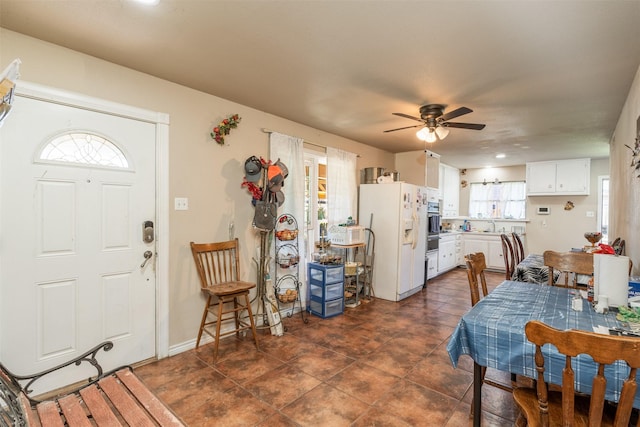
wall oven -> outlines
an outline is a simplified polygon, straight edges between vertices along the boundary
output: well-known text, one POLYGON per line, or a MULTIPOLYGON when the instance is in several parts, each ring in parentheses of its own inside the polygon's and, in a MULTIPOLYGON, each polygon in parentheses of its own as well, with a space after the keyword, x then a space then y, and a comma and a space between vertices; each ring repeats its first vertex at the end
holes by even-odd
POLYGON ((440 221, 439 204, 436 202, 428 202, 427 216, 428 222, 427 226, 428 234, 429 236, 436 235, 440 234, 440 221))
POLYGON ((437 251, 439 248, 439 235, 429 235, 427 238, 427 252, 433 251, 437 251))

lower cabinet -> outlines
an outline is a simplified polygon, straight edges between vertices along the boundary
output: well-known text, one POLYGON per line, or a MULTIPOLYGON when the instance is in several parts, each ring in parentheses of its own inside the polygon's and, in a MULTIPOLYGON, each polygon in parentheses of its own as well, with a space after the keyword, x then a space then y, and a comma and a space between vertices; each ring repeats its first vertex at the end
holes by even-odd
POLYGON ((428 264, 427 267, 427 279, 431 279, 437 276, 438 274, 438 262, 439 260, 438 251, 434 251, 434 252, 427 253, 428 264))
POLYGON ((456 236, 452 235, 446 235, 440 237, 438 254, 438 274, 451 270, 457 266, 456 257, 456 236))
POLYGON ((464 254, 483 252, 485 256, 487 267, 493 270, 505 271, 504 260, 502 250, 502 244, 499 235, 464 234, 463 237, 463 242, 464 254))

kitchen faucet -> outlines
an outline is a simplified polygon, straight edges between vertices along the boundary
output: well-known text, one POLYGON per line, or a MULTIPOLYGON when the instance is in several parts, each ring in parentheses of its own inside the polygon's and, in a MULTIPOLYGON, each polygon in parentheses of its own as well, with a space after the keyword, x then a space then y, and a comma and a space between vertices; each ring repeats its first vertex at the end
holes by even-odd
POLYGON ((495 220, 491 220, 490 223, 492 227, 491 228, 491 232, 495 233, 496 231, 496 227, 495 220))

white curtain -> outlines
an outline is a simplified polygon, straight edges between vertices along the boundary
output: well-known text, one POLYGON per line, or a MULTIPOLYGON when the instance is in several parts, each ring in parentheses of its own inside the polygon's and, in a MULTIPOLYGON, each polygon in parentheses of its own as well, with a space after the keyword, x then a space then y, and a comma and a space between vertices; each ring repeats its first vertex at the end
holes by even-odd
POLYGON ((526 201, 525 182, 505 182, 500 184, 490 183, 471 183, 470 191, 469 216, 473 218, 493 218, 524 219, 526 215, 526 201))
MULTIPOLYGON (((270 160, 275 163, 279 159, 288 168, 288 175, 282 188, 285 198, 283 205, 278 208, 278 215, 287 214, 293 216, 297 222, 298 232, 297 242, 300 259, 298 266, 298 276, 303 288, 305 283, 306 267, 305 250, 306 246, 304 241, 305 233, 304 213, 305 191, 305 173, 303 139, 274 132, 270 133, 270 160)), ((305 301, 305 291, 301 287, 302 301, 305 301)), ((274 248, 272 244, 271 249, 273 261, 273 254, 274 248)), ((271 271, 274 272, 275 265, 272 265, 271 271)))
POLYGON ((329 226, 337 224, 343 223, 350 217, 357 221, 357 204, 356 155, 342 150, 327 147, 327 217, 329 226))

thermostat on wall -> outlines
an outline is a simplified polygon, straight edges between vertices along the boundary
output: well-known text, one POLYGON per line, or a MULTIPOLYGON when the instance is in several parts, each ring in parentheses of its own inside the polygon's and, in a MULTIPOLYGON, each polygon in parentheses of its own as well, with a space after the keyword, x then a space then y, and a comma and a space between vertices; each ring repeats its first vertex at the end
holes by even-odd
POLYGON ((537 214, 542 215, 546 215, 550 214, 550 208, 547 206, 539 206, 541 207, 537 207, 537 214))

